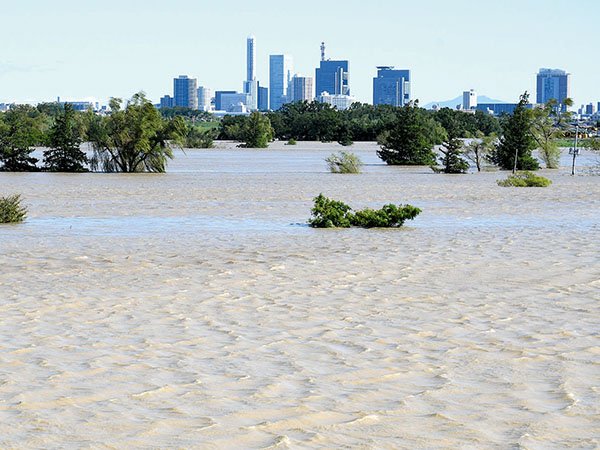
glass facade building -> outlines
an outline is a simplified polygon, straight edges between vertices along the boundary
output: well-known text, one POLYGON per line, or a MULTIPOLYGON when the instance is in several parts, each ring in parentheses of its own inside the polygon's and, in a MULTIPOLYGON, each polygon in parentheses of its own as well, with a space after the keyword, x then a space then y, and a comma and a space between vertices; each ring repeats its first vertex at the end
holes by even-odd
POLYGON ((271 110, 278 110, 287 100, 287 90, 289 82, 291 81, 293 69, 293 61, 291 56, 287 55, 270 55, 269 76, 269 105, 271 110))
POLYGON ((570 74, 563 70, 555 69, 549 69, 541 68, 537 75, 537 94, 536 101, 539 105, 547 102, 551 99, 556 99, 561 106, 564 100, 570 97, 570 74))
POLYGON ((259 86, 258 91, 258 109, 261 111, 267 111, 269 108, 269 90, 267 87, 263 87, 259 86))
POLYGON ((198 105, 197 100, 197 80, 189 78, 185 75, 180 75, 179 77, 174 79, 174 106, 180 106, 193 109, 197 109, 198 105))
POLYGON ((223 111, 224 109, 222 103, 222 96, 228 94, 235 94, 238 92, 234 91, 215 91, 215 110, 218 111, 223 111))
POLYGON ((290 82, 288 89, 287 102, 307 101, 311 102, 314 98, 313 91, 313 81, 312 77, 302 77, 295 74, 290 82))
POLYGON ((410 70, 397 70, 392 66, 377 66, 377 76, 373 78, 373 105, 387 104, 397 106, 402 106, 410 101, 410 70))
POLYGON ((318 98, 324 91, 334 95, 350 95, 349 76, 349 70, 348 72, 349 62, 346 60, 320 60, 320 68, 316 68, 316 74, 315 78, 316 84, 316 94, 318 98))

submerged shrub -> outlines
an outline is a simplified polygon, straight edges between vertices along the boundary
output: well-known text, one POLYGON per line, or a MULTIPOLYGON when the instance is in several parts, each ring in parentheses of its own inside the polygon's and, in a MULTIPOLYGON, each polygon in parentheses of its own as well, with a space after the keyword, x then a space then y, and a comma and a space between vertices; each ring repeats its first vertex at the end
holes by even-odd
POLYGON ((401 227, 405 221, 414 219, 421 211, 420 209, 409 205, 401 205, 397 206, 392 204, 384 205, 380 210, 375 210, 368 208, 358 211, 355 214, 350 207, 342 202, 331 200, 320 194, 314 199, 315 205, 311 211, 312 214, 309 223, 312 227, 319 228, 333 228, 335 227, 346 228, 353 226, 368 228, 377 227, 401 227))
POLYGON ((548 179, 544 177, 535 175, 535 174, 529 171, 524 171, 509 175, 507 179, 503 180, 498 180, 497 183, 499 186, 506 187, 545 187, 549 186, 552 182, 548 179))
POLYGON ((333 153, 325 161, 327 162, 329 169, 332 173, 360 173, 361 168, 363 164, 359 157, 352 153, 347 153, 342 151, 337 154, 333 153))
POLYGON ((22 222, 26 216, 27 208, 21 205, 21 196, 17 194, 18 195, 14 195, 6 197, 0 197, 0 223, 15 223, 22 222))
POLYGON ((296 145, 297 143, 295 139, 291 138, 286 144, 287 145, 296 145))

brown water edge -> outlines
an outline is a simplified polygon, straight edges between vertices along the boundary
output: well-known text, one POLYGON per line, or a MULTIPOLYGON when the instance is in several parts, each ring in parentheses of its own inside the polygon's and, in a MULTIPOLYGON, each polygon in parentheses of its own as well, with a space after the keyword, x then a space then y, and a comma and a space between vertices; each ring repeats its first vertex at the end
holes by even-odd
POLYGON ((305 153, 286 153, 286 162, 271 162, 263 150, 243 154, 246 171, 229 172, 230 155, 216 151, 191 151, 171 162, 173 171, 164 175, 118 175, 0 174, 0 192, 22 192, 31 209, 28 223, 0 229, 0 448, 537 448, 597 448, 600 431, 598 382, 599 346, 598 177, 568 177, 566 170, 542 172, 554 181, 548 189, 501 189, 494 184, 504 172, 453 176, 430 174, 426 168, 395 168, 371 162, 362 176, 327 175, 323 160, 331 150, 308 149, 305 153), (303 225, 318 191, 361 208, 392 202, 412 203, 425 211, 407 227, 395 230, 315 230, 303 225))

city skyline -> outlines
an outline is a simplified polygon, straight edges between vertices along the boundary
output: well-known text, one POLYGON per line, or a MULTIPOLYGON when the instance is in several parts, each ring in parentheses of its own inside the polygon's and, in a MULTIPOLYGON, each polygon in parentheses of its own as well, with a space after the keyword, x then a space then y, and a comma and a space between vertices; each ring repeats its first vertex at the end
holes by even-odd
MULTIPOLYGON (((524 90, 535 93, 537 72, 541 67, 560 68, 572 74, 572 95, 576 106, 600 100, 600 87, 596 81, 600 63, 594 60, 594 41, 584 33, 564 28, 564 3, 552 0, 540 5, 507 1, 500 5, 473 4, 464 0, 448 5, 440 1, 421 6, 390 2, 379 2, 367 8, 359 1, 348 1, 344 13, 344 30, 309 25, 316 10, 331 19, 340 13, 334 6, 308 0, 304 11, 293 17, 272 7, 276 4, 269 0, 258 6, 234 1, 204 9, 187 0, 183 0, 181 11, 156 2, 129 1, 124 4, 111 0, 104 2, 102 7, 61 0, 50 5, 33 0, 25 4, 11 4, 4 7, 4 30, 8 39, 0 53, 0 102, 28 102, 53 101, 57 96, 69 100, 93 99, 105 103, 112 96, 127 98, 141 89, 155 102, 170 89, 171 80, 181 74, 187 74, 213 91, 239 89, 247 70, 245 37, 256 35, 256 77, 264 87, 268 84, 269 54, 288 54, 294 57, 295 73, 311 76, 319 65, 321 41, 326 41, 328 58, 350 61, 351 91, 359 102, 371 103, 372 82, 377 66, 390 65, 411 70, 411 96, 422 104, 449 99, 469 89, 512 103, 524 90), (190 23, 197 19, 202 28, 174 29, 176 19, 189 16, 190 23), (462 25, 464 13, 471 18, 467 27, 462 25), (417 20, 397 21, 398 17, 407 15, 417 20), (224 17, 228 18, 227 28, 222 26, 224 17), (74 26, 84 22, 83 30, 74 26), (565 31, 548 33, 549 29, 565 31)), ((600 7, 596 2, 582 0, 577 8, 585 13, 579 20, 581 30, 593 29, 600 7)))

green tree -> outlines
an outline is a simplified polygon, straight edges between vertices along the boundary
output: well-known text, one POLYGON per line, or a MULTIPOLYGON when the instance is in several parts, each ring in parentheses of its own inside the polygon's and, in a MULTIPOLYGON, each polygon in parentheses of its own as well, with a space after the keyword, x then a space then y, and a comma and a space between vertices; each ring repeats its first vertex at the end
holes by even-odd
POLYGON ((273 138, 273 129, 268 117, 257 111, 253 111, 250 115, 244 126, 243 133, 244 147, 249 148, 267 148, 269 143, 273 138))
POLYGON ((181 117, 175 117, 167 121, 162 118, 158 110, 148 101, 143 93, 137 93, 127 103, 125 109, 121 108, 122 100, 112 98, 110 102, 111 112, 107 117, 91 116, 88 133, 88 137, 93 146, 94 153, 90 161, 91 170, 101 169, 107 172, 164 172, 166 167, 167 159, 173 159, 172 145, 182 145, 186 132, 186 125, 181 117))
POLYGON ((50 130, 48 139, 50 148, 44 151, 44 160, 45 168, 50 171, 61 172, 81 172, 86 171, 85 164, 88 162, 86 154, 79 149, 82 141, 78 124, 75 119, 75 112, 71 104, 66 104, 63 113, 58 116, 55 123, 50 130))
POLYGON ((479 173, 484 162, 484 161, 488 160, 490 152, 494 147, 497 141, 497 137, 494 133, 487 137, 480 131, 478 131, 475 137, 466 147, 464 155, 469 160, 475 164, 479 173))
POLYGON ((539 169, 539 165, 536 159, 532 155, 532 150, 536 148, 536 143, 531 132, 532 126, 532 110, 528 108, 529 95, 526 91, 520 98, 519 102, 514 111, 513 114, 505 116, 502 120, 503 135, 500 139, 499 143, 491 154, 490 159, 493 163, 498 165, 501 169, 510 170, 535 170, 539 169))
POLYGON ((207 129, 203 130, 196 126, 188 125, 185 146, 187 148, 213 148, 214 144, 213 142, 215 135, 216 131, 213 129, 207 129))
POLYGON ((425 111, 418 107, 418 103, 411 103, 399 108, 397 117, 393 123, 391 128, 383 132, 378 139, 381 149, 377 151, 377 155, 386 163, 392 165, 430 165, 435 164, 435 155, 433 151, 434 144, 438 143, 444 131, 437 122, 427 117, 425 111))
POLYGON ((36 165, 38 159, 30 155, 34 150, 33 146, 38 145, 42 142, 43 136, 39 120, 39 112, 32 107, 27 105, 17 105, 4 114, 0 124, 0 163, 2 163, 0 170, 7 171, 35 171, 39 170, 36 165))
MULTIPOLYGON (((539 153, 547 168, 555 169, 559 167, 559 160, 561 152, 556 139, 564 136, 564 129, 570 119, 570 114, 566 109, 562 110, 556 99, 552 99, 541 107, 535 108, 533 112, 531 125, 532 135, 540 149, 539 153)), ((564 106, 572 106, 572 100, 567 98, 564 102, 564 106)))

